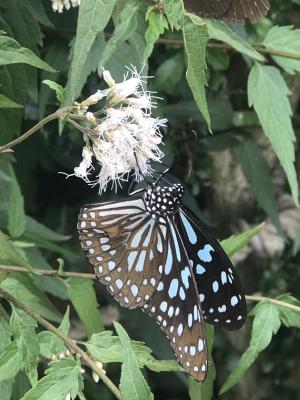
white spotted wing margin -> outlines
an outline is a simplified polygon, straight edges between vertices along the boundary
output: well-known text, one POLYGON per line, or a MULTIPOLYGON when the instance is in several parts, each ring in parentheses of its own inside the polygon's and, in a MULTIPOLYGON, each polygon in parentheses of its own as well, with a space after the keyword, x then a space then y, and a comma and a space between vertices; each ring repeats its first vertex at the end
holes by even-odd
POLYGON ((148 313, 159 325, 168 338, 178 361, 183 367, 188 374, 198 381, 204 381, 206 376, 208 367, 207 362, 208 355, 203 316, 201 311, 200 304, 195 281, 184 246, 176 228, 172 221, 168 218, 166 261, 164 265, 160 283, 164 286, 164 291, 156 291, 151 298, 148 303, 143 306, 144 311, 148 313))
POLYGON ((166 225, 155 221, 146 211, 143 199, 137 196, 117 201, 87 205, 80 211, 78 226, 81 245, 88 260, 93 266, 98 280, 105 285, 110 293, 123 307, 131 309, 144 306, 156 290, 162 290, 161 280, 162 266, 165 262, 165 255, 163 251, 163 243, 166 239, 166 225))
POLYGON ((242 287, 237 273, 230 260, 218 242, 209 231, 207 227, 186 207, 182 206, 174 218, 175 222, 180 234, 183 239, 197 285, 198 294, 205 321, 220 328, 229 330, 238 329, 244 324, 247 316, 247 311, 246 302, 242 287))

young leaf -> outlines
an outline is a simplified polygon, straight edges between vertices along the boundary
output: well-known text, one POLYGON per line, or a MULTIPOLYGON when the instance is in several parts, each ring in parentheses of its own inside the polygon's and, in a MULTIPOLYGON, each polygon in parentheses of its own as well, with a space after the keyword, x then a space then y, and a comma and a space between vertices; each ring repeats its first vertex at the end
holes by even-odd
POLYGON ((56 72, 53 68, 43 61, 33 53, 30 49, 22 47, 17 41, 7 36, 0 35, 0 65, 6 65, 10 64, 23 63, 28 64, 37 68, 45 70, 51 72, 56 72))
POLYGON ((171 0, 164 0, 163 3, 163 9, 168 20, 168 22, 172 30, 174 30, 172 29, 178 30, 182 28, 182 24, 184 9, 182 0, 177 1, 171 0))
POLYGON ((125 330, 119 323, 115 322, 114 325, 118 335, 119 335, 122 346, 123 356, 124 360, 122 366, 121 372, 120 387, 121 395, 123 400, 153 400, 154 398, 147 383, 140 370, 136 359, 131 346, 130 340, 125 330))
POLYGON ((176 55, 169 58, 165 61, 161 63, 156 72, 155 77, 153 81, 153 85, 156 91, 168 91, 173 89, 180 80, 182 76, 184 69, 184 61, 182 52, 178 52, 176 55))
POLYGON ((102 72, 102 67, 104 67, 116 49, 118 45, 124 43, 137 29, 137 15, 139 8, 140 0, 128 0, 125 4, 117 19, 113 33, 109 40, 108 40, 102 55, 100 59, 98 70, 102 72))
MULTIPOLYGON (((300 51, 299 47, 300 37, 300 29, 296 29, 292 26, 275 26, 270 29, 265 38, 262 44, 268 48, 272 50, 285 52, 289 52, 296 55, 300 58, 300 51)), ((277 62, 287 73, 291 74, 295 74, 296 72, 300 72, 300 60, 284 57, 276 56, 272 56, 275 62, 277 62)))
POLYGON ((8 216, 8 230, 11 236, 14 238, 20 237, 23 233, 25 229, 26 221, 25 219, 24 200, 18 181, 13 168, 11 164, 9 166, 9 173, 11 180, 9 201, 8 216))
POLYGON ((42 83, 43 83, 53 90, 55 91, 57 99, 60 103, 64 103, 63 102, 65 98, 65 90, 62 86, 55 82, 50 80, 43 80, 42 83))
POLYGON ((256 198, 259 204, 270 218, 278 230, 279 231, 283 231, 279 219, 279 218, 272 181, 268 164, 264 158, 260 147, 254 142, 250 140, 243 139, 240 144, 236 149, 236 154, 238 162, 240 163, 244 174, 249 184, 254 197, 256 198))
POLYGON ((226 239, 221 241, 221 245, 229 257, 233 256, 237 252, 245 247, 251 239, 253 237, 258 233, 262 226, 263 225, 259 225, 248 231, 246 231, 238 235, 234 235, 226 239))
POLYGON ((49 300, 43 291, 40 290, 33 282, 29 274, 19 273, 10 273, 8 277, 3 281, 0 286, 10 294, 15 297, 22 302, 48 319, 55 321, 61 321, 61 316, 56 309, 49 300))
POLYGON ((2 350, 0 354, 0 381, 5 381, 9 379, 14 378, 22 367, 22 358, 17 345, 17 341, 13 341, 2 350))
POLYGON ((70 81, 70 91, 72 100, 75 100, 75 95, 78 91, 77 86, 81 76, 83 68, 89 52, 99 32, 103 31, 110 19, 116 0, 83 0, 80 5, 74 49, 74 53, 71 66, 70 81))
POLYGON ((299 193, 296 172, 294 163, 295 159, 295 150, 294 148, 295 136, 291 122, 292 112, 288 97, 289 91, 285 82, 278 69, 272 66, 265 66, 256 63, 250 73, 248 83, 248 93, 249 105, 254 107, 264 131, 270 141, 275 152, 282 166, 286 173, 291 189, 294 201, 299 207, 299 201, 298 197, 299 193))
POLYGON ((11 339, 12 334, 11 329, 9 324, 6 320, 1 314, 0 316, 0 354, 2 350, 2 349, 11 343, 11 339))
POLYGON ((82 390, 83 386, 83 379, 80 372, 81 366, 79 361, 72 358, 65 358, 60 360, 50 363, 44 377, 38 381, 36 385, 23 396, 21 400, 65 400, 69 393, 72 400, 76 398, 78 390, 82 390))
MULTIPOLYGON (((288 327, 293 327, 300 328, 300 312, 297 312, 290 309, 286 307, 281 306, 277 306, 279 312, 280 318, 283 324, 288 327)), ((300 307, 300 301, 298 300, 294 297, 289 294, 284 294, 280 296, 275 299, 289 304, 291 304, 300 307)))
POLYGON ((0 94, 0 108, 23 108, 23 106, 15 102, 2 94, 0 94))
POLYGON ((231 373, 221 389, 219 394, 223 394, 236 384, 254 362, 258 356, 260 352, 264 350, 270 343, 274 334, 276 334, 280 327, 280 315, 276 306, 266 301, 261 302, 252 310, 250 315, 254 316, 250 345, 239 361, 237 365, 231 373))
POLYGON ((147 45, 144 52, 144 60, 146 61, 152 53, 155 44, 161 34, 163 34, 166 29, 168 29, 168 23, 166 18, 164 14, 163 14, 154 8, 149 12, 147 19, 148 21, 148 27, 146 32, 145 37, 147 45))
MULTIPOLYGON (((119 337, 113 336, 111 331, 105 331, 93 335, 85 344, 90 354, 92 354, 95 359, 103 363, 123 362, 124 360, 122 350, 122 344, 119 337)), ((156 372, 167 371, 181 371, 182 369, 176 361, 172 360, 158 360, 152 356, 152 350, 143 343, 131 340, 131 347, 140 368, 145 366, 151 370, 156 372)))
POLYGON ((199 25, 194 23, 192 19, 187 15, 184 16, 183 33, 187 63, 187 68, 186 77, 193 94, 195 100, 210 130, 211 124, 210 117, 207 104, 205 92, 205 87, 207 84, 205 73, 206 68, 205 53, 206 43, 209 38, 206 25, 205 24, 199 25))
POLYGON ((85 327, 88 338, 94 333, 102 332, 103 326, 100 312, 98 308, 98 305, 92 281, 88 279, 69 278, 65 282, 70 298, 74 307, 85 327))
POLYGON ((25 371, 32 386, 36 384, 38 377, 37 370, 39 351, 39 346, 36 334, 35 329, 37 325, 36 321, 34 320, 24 312, 13 307, 13 310, 10 323, 14 336, 16 340, 19 352, 21 356, 25 371))

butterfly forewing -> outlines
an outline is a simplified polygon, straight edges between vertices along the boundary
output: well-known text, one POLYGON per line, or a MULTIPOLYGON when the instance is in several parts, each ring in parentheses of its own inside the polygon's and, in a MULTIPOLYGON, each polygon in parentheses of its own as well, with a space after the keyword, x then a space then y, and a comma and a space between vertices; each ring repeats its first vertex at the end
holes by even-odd
POLYGON ((183 244, 179 236, 175 225, 169 220, 169 228, 166 242, 167 250, 167 259, 164 265, 160 283, 163 287, 163 291, 156 291, 151 298, 148 303, 143 306, 144 310, 158 323, 169 339, 172 347, 179 362, 190 375, 195 379, 199 381, 204 381, 207 371, 207 349, 205 336, 203 316, 201 312, 199 299, 195 282, 183 244))
POLYGON ((94 267, 97 278, 108 287, 111 294, 126 308, 133 308, 140 307, 149 300, 155 290, 161 290, 159 284, 163 265, 166 261, 166 255, 163 251, 163 243, 166 239, 166 226, 162 223, 155 223, 154 219, 146 213, 143 200, 131 198, 123 201, 97 204, 84 207, 80 213, 78 227, 82 247, 88 259, 94 267))
POLYGON ((244 22, 246 18, 254 22, 258 21, 261 18, 268 12, 270 5, 269 0, 184 0, 184 4, 186 9, 194 12, 204 17, 209 18, 221 19, 228 22, 244 22))
POLYGON ((207 228, 198 220, 190 210, 185 207, 181 207, 175 218, 180 233, 184 240, 197 285, 201 306, 206 322, 225 329, 237 329, 241 327, 245 321, 247 314, 246 304, 245 299, 238 276, 231 262, 226 254, 217 241, 209 232, 207 228))

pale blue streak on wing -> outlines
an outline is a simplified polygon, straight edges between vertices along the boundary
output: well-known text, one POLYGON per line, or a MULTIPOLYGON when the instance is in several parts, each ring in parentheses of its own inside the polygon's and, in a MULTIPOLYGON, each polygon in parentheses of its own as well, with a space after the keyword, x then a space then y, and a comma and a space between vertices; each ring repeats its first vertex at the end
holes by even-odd
POLYGON ((138 272, 142 272, 144 268, 146 252, 144 249, 140 254, 138 261, 136 265, 135 270, 138 272))
POLYGON ((176 233, 172 224, 170 224, 173 240, 175 247, 177 260, 180 262, 181 260, 180 248, 178 242, 176 233))
POLYGON ((189 279, 191 275, 190 272, 189 267, 185 267, 185 269, 181 271, 181 276, 183 283, 187 290, 189 287, 189 279))
POLYGON ((212 257, 210 253, 215 251, 214 250, 213 248, 210 244, 206 244, 203 249, 199 250, 197 254, 201 261, 206 262, 210 262, 212 261, 212 257))
POLYGON ((206 271, 204 267, 202 265, 198 264, 196 267, 196 273, 200 275, 204 274, 206 271))
POLYGON ((172 249, 171 248, 170 243, 168 243, 168 249, 167 258, 164 270, 164 271, 167 276, 171 271, 173 263, 172 249))
POLYGON ((184 225, 185 229, 187 233, 188 238, 192 245, 197 243, 197 236, 189 221, 188 220, 182 212, 180 212, 180 217, 184 225))
POLYGON ((179 283, 178 279, 175 278, 171 281, 168 292, 170 298, 172 298, 176 297, 179 285, 179 283))

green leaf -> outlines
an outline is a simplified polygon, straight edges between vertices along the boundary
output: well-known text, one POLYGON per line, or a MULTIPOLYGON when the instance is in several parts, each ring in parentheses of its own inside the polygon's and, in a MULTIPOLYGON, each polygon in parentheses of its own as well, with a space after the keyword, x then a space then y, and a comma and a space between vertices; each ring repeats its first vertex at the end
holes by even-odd
POLYGON ((152 53, 155 43, 168 27, 168 23, 166 18, 164 14, 153 8, 148 15, 148 27, 145 36, 146 41, 147 45, 144 52, 144 60, 146 61, 152 53))
POLYGON ((26 228, 25 233, 26 237, 34 242, 39 239, 45 240, 46 241, 61 242, 69 240, 72 237, 60 234, 52 230, 43 224, 37 221, 31 217, 27 216, 26 219, 26 228))
POLYGON ((8 380, 0 382, 0 386, 1 400, 11 400, 13 385, 13 380, 8 380))
POLYGON ((15 102, 2 94, 0 94, 0 108, 23 108, 23 106, 15 102))
POLYGON ((140 370, 136 359, 131 346, 130 340, 125 330, 119 323, 115 322, 114 325, 118 335, 121 341, 124 360, 122 365, 120 383, 120 387, 121 395, 123 400, 150 400, 154 399, 153 395, 150 390, 145 379, 142 374, 140 370))
POLYGON ((206 329, 205 327, 206 332, 208 347, 208 363, 209 367, 208 369, 208 373, 204 382, 198 382, 193 379, 189 376, 188 381, 189 395, 191 400, 209 400, 213 398, 214 387, 214 383, 216 376, 216 370, 213 361, 212 352, 213 348, 214 330, 214 326, 206 324, 206 329))
POLYGON ((171 0, 164 0, 163 3, 163 8, 169 24, 172 30, 174 29, 179 31, 182 27, 182 23, 184 11, 183 3, 182 0, 177 1, 171 0))
POLYGON ((268 164, 263 156, 261 148, 256 143, 251 140, 243 139, 240 144, 236 149, 236 154, 238 162, 240 163, 244 174, 250 186, 253 196, 257 199, 258 203, 270 218, 280 233, 282 229, 280 222, 275 197, 274 190, 269 167, 268 164))
POLYGON ((99 32, 103 31, 110 19, 116 0, 83 0, 80 5, 74 49, 74 53, 71 66, 70 81, 70 91, 72 100, 75 100, 75 93, 77 93, 77 86, 80 81, 82 71, 90 50, 99 32))
POLYGON ((45 70, 51 72, 56 72, 53 68, 43 61, 33 53, 30 49, 22 47, 17 41, 7 36, 0 35, 0 65, 6 65, 10 64, 23 63, 28 64, 37 68, 45 70))
POLYGON ((231 373, 221 389, 219 394, 223 394, 236 384, 254 362, 258 356, 260 352, 264 350, 270 343, 274 334, 276 334, 280 327, 280 315, 277 307, 266 301, 262 301, 250 312, 254 317, 250 345, 239 361, 237 365, 231 373))
MULTIPOLYGON (((37 337, 40 348, 40 354, 46 358, 50 358, 54 354, 58 354, 67 351, 64 342, 57 336, 53 333, 49 331, 43 331, 38 333, 37 337)), ((69 335, 68 334, 70 328, 69 313, 69 307, 68 307, 61 323, 57 329, 65 335, 69 335)))
POLYGON ((38 381, 36 385, 23 396, 21 400, 65 400, 70 393, 72 399, 76 399, 77 392, 83 388, 83 379, 80 372, 81 366, 79 361, 72 358, 66 358, 50 363, 44 377, 38 381))
POLYGON ((0 317, 0 355, 3 348, 10 344, 11 340, 12 333, 11 330, 9 323, 6 320, 1 314, 0 317))
MULTIPOLYGON (((270 29, 265 38, 262 44, 268 49, 285 52, 289 52, 296 55, 296 56, 300 57, 300 50, 299 46, 300 40, 300 29, 296 29, 292 26, 275 26, 270 29)), ((296 72, 300 72, 300 60, 293 59, 285 57, 276 56, 272 56, 275 62, 283 68, 287 73, 291 74, 295 74, 296 72)))
POLYGON ((200 25, 193 23, 193 20, 187 14, 184 19, 183 33, 187 63, 187 70, 186 75, 188 83, 192 91, 195 100, 210 130, 211 123, 206 98, 204 85, 205 87, 207 84, 205 73, 206 68, 205 53, 206 43, 209 38, 206 25, 200 25))
POLYGON ((18 349, 22 358, 23 365, 27 376, 32 386, 36 384, 38 377, 37 369, 39 352, 39 346, 36 334, 35 329, 37 325, 36 321, 34 320, 24 312, 13 307, 13 309, 10 323, 12 328, 13 333, 17 343, 18 349))
POLYGON ((99 70, 99 73, 113 54, 117 47, 123 43, 131 37, 135 32, 137 28, 137 15, 139 8, 140 0, 127 0, 115 23, 115 29, 112 34, 106 45, 103 53, 100 59, 98 70, 99 70))
POLYGON ((49 300, 44 292, 39 289, 33 282, 29 274, 19 273, 10 273, 8 277, 3 281, 2 281, 0 286, 10 294, 16 298, 20 301, 28 306, 42 315, 46 318, 55 321, 61 321, 61 316, 56 309, 49 300))
POLYGON ((15 238, 20 237, 23 233, 25 229, 26 221, 25 219, 24 200, 18 181, 13 168, 11 164, 9 166, 9 174, 11 179, 10 192, 8 214, 8 230, 11 236, 15 238))
MULTIPOLYGON (((85 345, 90 353, 92 354, 95 359, 103 363, 123 362, 122 344, 119 337, 113 336, 111 331, 105 331, 93 335, 85 345)), ((156 372, 167 371, 182 371, 182 369, 176 361, 170 360, 158 360, 153 357, 151 349, 141 342, 131 340, 131 347, 140 368, 145 366, 151 370, 156 372)))
POLYGON ((2 264, 15 265, 24 267, 28 269, 31 269, 31 267, 27 260, 24 257, 11 242, 8 236, 4 235, 0 230, 0 261, 2 264))
MULTIPOLYGON (((276 305, 279 312, 280 318, 283 324, 288 327, 293 327, 300 328, 300 312, 295 311, 283 306, 276 305)), ((300 307, 300 301, 298 300, 294 297, 289 294, 284 294, 280 296, 275 299, 295 306, 300 307)))
POLYGON ((259 232, 262 226, 262 224, 261 224, 248 231, 246 231, 238 235, 234 235, 224 240, 220 243, 224 250, 227 254, 230 258, 231 257, 240 250, 244 248, 248 243, 251 239, 253 237, 259 232))
POLYGON ((49 80, 43 80, 42 83, 43 83, 53 90, 55 91, 57 99, 60 103, 64 103, 63 102, 65 98, 65 89, 59 84, 53 81, 49 80))
POLYGON ((98 308, 98 305, 94 289, 92 280, 86 279, 70 278, 65 281, 69 296, 74 307, 85 327, 87 335, 89 338, 93 333, 97 333, 103 330, 103 326, 102 321, 101 314, 98 308))
POLYGON ((208 32, 210 38, 224 42, 231 46, 239 52, 248 56, 255 60, 259 61, 264 62, 264 57, 257 51, 245 40, 240 36, 233 31, 230 27, 223 22, 210 19, 203 19, 193 15, 193 20, 199 24, 206 23, 208 32))
POLYGON ((299 195, 297 177, 294 163, 295 159, 295 151, 294 147, 295 137, 291 121, 292 112, 290 103, 288 98, 289 92, 288 88, 283 78, 278 70, 274 67, 255 64, 250 73, 248 84, 248 91, 249 105, 254 107, 264 131, 270 141, 275 152, 287 176, 295 203, 299 206, 299 202, 298 195, 299 195))
POLYGON ((14 378, 22 367, 22 358, 17 345, 17 341, 13 341, 1 351, 0 356, 0 381, 5 381, 9 379, 14 378))
POLYGON ((176 55, 169 58, 160 64, 156 72, 155 77, 153 81, 153 85, 157 91, 168 91, 173 89, 180 80, 182 76, 184 69, 184 61, 182 52, 178 52, 176 55))

